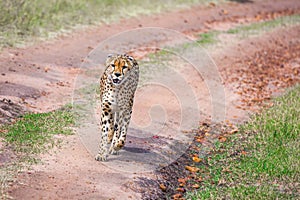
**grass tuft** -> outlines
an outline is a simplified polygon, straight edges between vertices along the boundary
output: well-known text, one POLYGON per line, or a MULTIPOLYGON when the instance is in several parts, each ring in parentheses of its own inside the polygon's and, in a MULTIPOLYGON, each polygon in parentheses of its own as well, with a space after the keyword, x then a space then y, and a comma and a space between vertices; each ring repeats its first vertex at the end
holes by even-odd
POLYGON ((200 34, 199 37, 200 35, 200 39, 197 40, 197 43, 201 45, 210 45, 216 43, 218 41, 217 37, 220 32, 216 31, 211 31, 209 32, 200 34))
POLYGON ((32 154, 39 153, 46 149, 50 146, 54 145, 53 135, 58 134, 62 134, 67 135, 72 134, 72 130, 69 128, 74 122, 74 118, 70 108, 62 109, 47 113, 39 113, 35 114, 31 113, 25 115, 12 124, 3 126, 2 129, 5 131, 2 131, 0 136, 4 138, 7 143, 13 145, 14 150, 18 153, 27 153, 32 154))

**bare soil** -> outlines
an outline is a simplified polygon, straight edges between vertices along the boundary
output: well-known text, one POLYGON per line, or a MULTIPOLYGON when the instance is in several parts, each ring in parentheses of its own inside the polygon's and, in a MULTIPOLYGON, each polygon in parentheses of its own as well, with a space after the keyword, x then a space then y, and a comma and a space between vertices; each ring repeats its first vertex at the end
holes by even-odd
MULTIPOLYGON (((69 35, 22 49, 5 49, 0 55, 1 64, 0 95, 0 123, 10 121, 27 110, 35 112, 46 112, 57 108, 71 101, 74 81, 80 72, 79 68, 84 59, 91 50, 95 49, 98 43, 110 36, 128 30, 141 27, 160 27, 173 29, 192 37, 201 32, 218 29, 227 29, 236 25, 272 19, 282 16, 300 13, 300 2, 296 0, 285 1, 266 0, 268 1, 250 1, 246 3, 238 3, 234 2, 218 6, 198 7, 151 16, 145 16, 124 20, 117 23, 75 32, 69 35)), ((156 173, 125 173, 108 167, 102 163, 94 161, 93 157, 82 144, 78 135, 65 137, 62 148, 55 149, 49 154, 41 156, 42 163, 32 166, 31 170, 20 172, 15 181, 8 190, 8 194, 15 199, 143 199, 163 198, 166 193, 160 190, 158 183, 161 178, 156 173), (152 180, 151 185, 142 185, 140 180, 152 180)), ((286 29, 279 29, 261 36, 243 40, 231 44, 232 38, 225 40, 221 51, 210 52, 220 71, 223 79, 226 95, 226 103, 227 119, 240 122, 247 118, 247 113, 255 111, 272 96, 281 93, 281 89, 299 83, 300 45, 300 26, 296 26, 286 29)), ((169 175, 165 180, 174 181, 178 175, 169 175)), ((135 53, 142 58, 144 53, 135 53)), ((194 80, 191 84, 196 85, 198 80, 194 80)))

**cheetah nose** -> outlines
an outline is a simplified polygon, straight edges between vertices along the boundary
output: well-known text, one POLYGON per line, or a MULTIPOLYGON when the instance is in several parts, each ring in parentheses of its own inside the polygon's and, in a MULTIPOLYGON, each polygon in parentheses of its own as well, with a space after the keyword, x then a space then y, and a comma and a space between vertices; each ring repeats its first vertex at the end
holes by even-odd
POLYGON ((117 77, 121 76, 121 73, 115 73, 113 74, 117 77))

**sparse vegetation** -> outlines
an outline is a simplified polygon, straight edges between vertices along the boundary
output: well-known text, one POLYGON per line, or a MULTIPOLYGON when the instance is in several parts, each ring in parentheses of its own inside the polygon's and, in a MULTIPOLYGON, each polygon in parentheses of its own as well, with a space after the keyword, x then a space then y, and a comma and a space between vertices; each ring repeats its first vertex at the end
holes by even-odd
POLYGON ((278 19, 261 22, 255 23, 253 23, 249 25, 243 26, 239 26, 228 30, 227 33, 232 34, 238 34, 243 37, 245 37, 251 35, 256 35, 260 33, 265 33, 263 32, 269 31, 277 27, 281 27, 293 25, 298 24, 300 23, 300 15, 293 15, 289 16, 286 16, 278 18, 278 19))
POLYGON ((14 150, 18 153, 25 153, 32 154, 39 153, 46 149, 50 146, 54 145, 53 135, 58 134, 63 134, 65 135, 72 134, 72 130, 69 128, 74 122, 74 117, 69 107, 62 109, 47 113, 40 113, 34 114, 32 113, 26 114, 15 122, 15 123, 1 127, 2 131, 0 136, 3 137, 8 144, 12 145, 14 150))
POLYGON ((261 22, 253 23, 248 25, 244 25, 229 29, 230 30, 224 31, 215 31, 215 30, 204 33, 199 34, 199 38, 196 42, 202 46, 206 46, 215 44, 219 42, 218 36, 221 34, 234 34, 241 38, 248 37, 252 35, 258 35, 258 34, 267 32, 279 27, 292 26, 290 25, 300 24, 300 15, 294 15, 290 16, 286 16, 278 18, 278 19, 261 22))
POLYGON ((217 37, 220 32, 218 31, 211 31, 209 32, 200 34, 199 36, 200 38, 201 39, 197 40, 197 43, 204 46, 206 45, 210 45, 216 43, 218 41, 217 37))
POLYGON ((300 85, 293 89, 283 96, 275 100, 274 106, 253 117, 248 123, 242 126, 237 134, 228 136, 226 141, 220 142, 218 141, 208 157, 204 158, 204 164, 199 166, 199 172, 198 176, 203 180, 200 187, 197 192, 187 194, 188 199, 268 199, 299 199, 300 163, 299 157, 300 153, 300 142, 299 138, 300 130, 300 102, 299 98, 300 94, 300 85))
POLYGON ((85 1, 79 0, 52 0, 48 1, 32 0, 2 0, 0 3, 0 47, 17 46, 31 42, 34 37, 42 37, 46 38, 55 36, 59 32, 66 32, 83 25, 87 25, 107 23, 123 18, 133 17, 139 15, 144 15, 156 13, 171 9, 183 8, 198 3, 208 3, 204 0, 190 0, 186 1, 178 0, 173 1, 169 0, 163 2, 158 0, 153 1, 123 0, 122 1, 108 0, 85 1))
MULTIPOLYGON (((0 136, 7 145, 5 148, 15 156, 13 160, 3 163, 0 167, 0 196, 5 199, 10 197, 8 197, 5 190, 8 186, 8 182, 14 180, 14 175, 24 167, 31 163, 35 163, 38 159, 38 154, 43 153, 55 146, 59 144, 60 140, 53 137, 60 134, 67 135, 73 134, 71 127, 74 123, 74 114, 69 105, 63 108, 52 112, 44 113, 29 113, 17 119, 15 123, 0 126, 0 136)), ((6 153, 1 151, 5 149, 1 149, 0 153, 6 153)))

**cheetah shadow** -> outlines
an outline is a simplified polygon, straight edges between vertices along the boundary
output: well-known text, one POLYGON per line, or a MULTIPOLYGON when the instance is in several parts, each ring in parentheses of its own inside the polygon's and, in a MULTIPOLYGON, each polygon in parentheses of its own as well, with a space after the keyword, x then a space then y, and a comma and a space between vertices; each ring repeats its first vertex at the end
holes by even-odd
POLYGON ((181 140, 177 140, 173 138, 169 137, 159 136, 154 135, 147 137, 139 138, 141 137, 134 136, 129 133, 127 139, 125 146, 118 155, 110 155, 108 159, 107 165, 116 169, 127 171, 140 172, 144 172, 157 170, 159 168, 167 166, 183 154, 184 154, 189 145, 188 143, 181 140))

